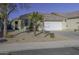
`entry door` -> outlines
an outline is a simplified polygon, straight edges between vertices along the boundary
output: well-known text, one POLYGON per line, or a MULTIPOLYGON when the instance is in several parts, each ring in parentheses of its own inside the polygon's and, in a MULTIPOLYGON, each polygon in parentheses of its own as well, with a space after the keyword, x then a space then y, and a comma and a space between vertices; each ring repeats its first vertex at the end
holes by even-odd
POLYGON ((15 21, 15 30, 18 30, 18 21, 15 21))

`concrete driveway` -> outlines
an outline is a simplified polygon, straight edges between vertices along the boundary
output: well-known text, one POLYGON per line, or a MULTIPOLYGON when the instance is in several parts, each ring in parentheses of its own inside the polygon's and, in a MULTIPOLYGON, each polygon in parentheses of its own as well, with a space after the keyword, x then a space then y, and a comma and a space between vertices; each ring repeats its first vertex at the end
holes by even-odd
POLYGON ((55 32, 57 31, 53 32, 57 35, 59 35, 64 37, 68 39, 73 39, 78 40, 79 38, 79 32, 75 32, 67 31, 59 31, 55 32))

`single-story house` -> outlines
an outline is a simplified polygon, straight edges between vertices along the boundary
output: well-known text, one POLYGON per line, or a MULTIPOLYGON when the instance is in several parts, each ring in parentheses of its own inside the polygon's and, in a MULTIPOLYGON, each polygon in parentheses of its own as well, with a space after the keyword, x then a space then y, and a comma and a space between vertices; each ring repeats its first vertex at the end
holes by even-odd
MULTIPOLYGON (((79 30, 79 12, 75 12, 62 14, 56 13, 52 12, 54 13, 49 14, 45 14, 41 13, 42 14, 44 19, 43 18, 43 22, 41 22, 39 28, 38 26, 38 30, 43 31, 72 31, 79 30)), ((14 30, 21 30, 26 31, 31 22, 31 20, 29 20, 27 16, 29 14, 25 14, 21 16, 20 17, 15 19, 12 21, 12 25, 14 30)))
POLYGON ((23 23, 21 22, 23 21, 18 18, 17 18, 13 20, 12 19, 11 23, 13 30, 18 30, 22 29, 22 25, 23 23))
POLYGON ((62 14, 55 13, 47 14, 44 15, 44 30, 49 31, 64 31, 62 30, 69 31, 79 31, 79 11, 74 11, 76 12, 70 12, 62 14))
POLYGON ((20 17, 16 18, 11 21, 11 24, 13 28, 13 30, 26 31, 30 23, 30 21, 27 17, 28 14, 24 14, 26 15, 21 15, 20 17))
MULTIPOLYGON (((30 12, 29 14, 25 14, 20 16, 19 17, 12 20, 11 23, 11 24, 13 28, 13 30, 28 31, 29 26, 33 23, 32 22, 28 17, 28 15, 32 14, 30 12)), ((37 30, 41 31, 42 29, 43 31, 43 22, 39 22, 41 21, 38 22, 39 26, 37 30), (39 23, 40 23, 40 24, 39 25, 39 23)))
POLYGON ((44 29, 42 30, 47 31, 61 31, 66 29, 66 18, 63 16, 59 14, 55 13, 50 13, 52 14, 45 14, 44 17, 44 28, 43 26, 44 29))

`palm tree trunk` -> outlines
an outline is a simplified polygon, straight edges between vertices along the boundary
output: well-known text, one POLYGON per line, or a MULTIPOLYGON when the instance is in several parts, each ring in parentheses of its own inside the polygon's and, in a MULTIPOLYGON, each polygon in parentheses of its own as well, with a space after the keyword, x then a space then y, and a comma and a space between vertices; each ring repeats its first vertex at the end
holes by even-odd
POLYGON ((33 27, 34 32, 34 36, 36 36, 36 26, 34 24, 34 29, 33 27))
POLYGON ((33 26, 34 36, 36 36, 36 23, 34 22, 33 26))
POLYGON ((3 34, 3 38, 6 39, 7 31, 7 19, 5 17, 4 21, 4 25, 3 34))

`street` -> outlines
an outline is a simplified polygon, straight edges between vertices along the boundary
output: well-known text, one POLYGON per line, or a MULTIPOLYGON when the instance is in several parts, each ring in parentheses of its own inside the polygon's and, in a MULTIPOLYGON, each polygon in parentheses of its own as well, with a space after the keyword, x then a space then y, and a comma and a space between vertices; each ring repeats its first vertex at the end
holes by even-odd
POLYGON ((20 51, 8 53, 11 55, 79 55, 79 49, 71 47, 67 47, 65 48, 57 48, 45 49, 41 49, 29 50, 20 51))

